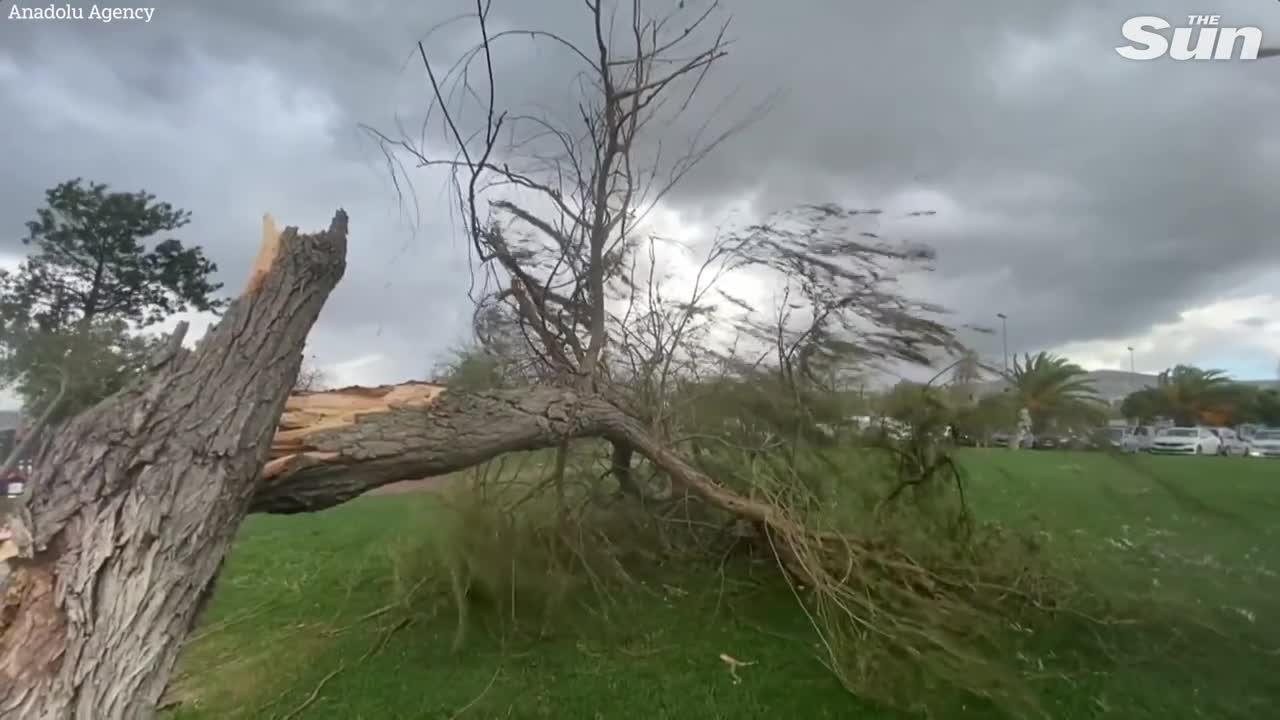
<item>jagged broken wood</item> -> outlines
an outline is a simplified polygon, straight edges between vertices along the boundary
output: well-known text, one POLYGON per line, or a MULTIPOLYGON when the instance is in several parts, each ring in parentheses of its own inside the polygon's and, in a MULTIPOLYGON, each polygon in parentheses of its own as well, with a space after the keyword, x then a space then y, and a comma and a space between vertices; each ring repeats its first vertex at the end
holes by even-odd
POLYGON ((633 449, 686 491, 766 532, 773 550, 791 573, 805 582, 813 582, 808 569, 793 555, 792 543, 817 537, 794 520, 780 505, 739 495, 689 464, 682 456, 650 433, 645 426, 602 397, 563 387, 543 386, 502 391, 452 393, 442 386, 423 382, 298 394, 291 397, 261 481, 251 502, 251 512, 290 513, 318 511, 341 504, 375 488, 395 482, 440 476, 471 467, 504 453, 557 447, 572 439, 599 438, 633 449))
POLYGON ((250 510, 257 512, 290 513, 315 511, 338 505, 373 489, 394 482, 438 476, 461 470, 508 452, 557 447, 567 439, 602 438, 631 447, 682 486, 718 508, 777 529, 792 529, 777 506, 739 496, 692 466, 614 404, 594 395, 563 387, 535 387, 504 391, 451 393, 443 386, 421 382, 398 385, 295 394, 289 401, 250 510))
POLYGON ((1 520, 18 552, 6 561, 11 576, 0 600, 0 716, 8 720, 135 720, 152 716, 182 644, 253 497, 278 421, 299 369, 307 334, 345 268, 347 216, 339 210, 326 232, 302 236, 292 227, 279 234, 267 217, 263 245, 246 290, 193 352, 181 348, 183 326, 155 359, 145 378, 72 420, 35 458, 30 503, 1 520))

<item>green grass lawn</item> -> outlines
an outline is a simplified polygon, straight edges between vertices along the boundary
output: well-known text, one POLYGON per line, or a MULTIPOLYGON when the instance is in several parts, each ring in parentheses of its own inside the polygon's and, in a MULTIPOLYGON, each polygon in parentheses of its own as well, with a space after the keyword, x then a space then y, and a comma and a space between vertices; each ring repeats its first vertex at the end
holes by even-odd
MULTIPOLYGON (((175 686, 182 703, 168 713, 171 718, 585 718, 889 718, 901 716, 851 697, 821 663, 815 636, 791 598, 774 583, 752 583, 746 571, 729 576, 703 571, 653 578, 634 596, 565 609, 568 617, 539 634, 492 616, 473 616, 463 650, 451 652, 458 617, 448 593, 414 590, 433 564, 430 548, 445 511, 429 496, 368 497, 317 515, 249 518, 209 606, 183 653, 175 686), (721 654, 751 663, 731 673, 721 654)), ((961 453, 971 505, 980 516, 1035 531, 1047 539, 1057 562, 1077 568, 1090 582, 1141 609, 1144 597, 1158 598, 1143 628, 1105 628, 1088 640, 1077 622, 1041 634, 1030 644, 1031 662, 1072 669, 1070 676, 1037 680, 1048 714, 1062 718, 1260 718, 1274 715, 1280 693, 1280 462, 1217 458, 1117 457, 1088 453, 971 450, 961 453)), ((984 717, 977 705, 954 708, 951 717, 984 717)))

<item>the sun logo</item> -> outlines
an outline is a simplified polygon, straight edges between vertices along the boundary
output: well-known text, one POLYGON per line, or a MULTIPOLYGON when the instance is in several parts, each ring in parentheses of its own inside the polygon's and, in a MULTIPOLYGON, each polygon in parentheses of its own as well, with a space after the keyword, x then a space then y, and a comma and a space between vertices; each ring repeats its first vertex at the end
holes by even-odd
POLYGON ((1263 37, 1261 29, 1257 27, 1220 27, 1221 20, 1219 15, 1188 15, 1186 27, 1178 27, 1173 30, 1171 39, 1158 32, 1173 27, 1167 20, 1154 16, 1142 16, 1129 19, 1122 25, 1121 33, 1132 44, 1114 48, 1123 57, 1133 60, 1154 60, 1166 55, 1174 60, 1229 60, 1233 59, 1252 60, 1258 59, 1263 37))

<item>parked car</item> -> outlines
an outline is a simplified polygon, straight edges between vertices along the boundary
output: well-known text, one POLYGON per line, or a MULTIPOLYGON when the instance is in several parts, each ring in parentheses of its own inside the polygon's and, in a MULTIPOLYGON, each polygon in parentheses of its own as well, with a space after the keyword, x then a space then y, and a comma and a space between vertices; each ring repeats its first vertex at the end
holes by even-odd
POLYGON ((7 497, 16 497, 21 496, 25 487, 26 477, 20 470, 16 470, 11 471, 0 480, 0 490, 3 490, 0 496, 7 497))
POLYGON ((1129 440, 1131 448, 1130 452, 1142 452, 1149 451, 1152 445, 1154 440, 1160 429, 1149 426, 1138 426, 1132 429, 1129 440))
POLYGON ((1248 453, 1249 457, 1280 458, 1280 429, 1273 428, 1257 429, 1248 441, 1249 448, 1248 453))
POLYGON ((1032 446, 1036 449, 1084 449, 1091 446, 1090 440, 1073 432, 1066 432, 1054 433, 1039 434, 1033 439, 1032 446))
POLYGON ((1050 433, 1045 433, 1036 436, 1031 444, 1034 449, 1061 449, 1065 447, 1067 443, 1063 437, 1050 433))
POLYGON ((1246 456, 1249 452, 1249 445, 1232 428, 1222 427, 1212 428, 1213 433, 1220 439, 1219 454, 1225 456, 1246 456))
POLYGON ((1159 454, 1199 455, 1217 455, 1222 441, 1207 427, 1176 426, 1162 429, 1155 435, 1148 450, 1149 452, 1159 454))
POLYGON ((1098 449, 1111 449, 1129 452, 1136 452, 1136 444, 1126 444, 1126 440, 1132 435, 1131 429, 1126 427, 1108 427, 1102 429, 1095 434, 1094 446, 1098 449), (1134 445, 1135 449, 1130 451, 1129 445, 1134 445))
POLYGON ((1106 439, 1110 447, 1125 453, 1136 453, 1148 450, 1156 431, 1148 426, 1124 427, 1113 427, 1104 428, 1106 439))
MULTIPOLYGON (((990 442, 992 447, 1000 447, 1007 448, 1013 440, 1015 434, 1007 432, 997 432, 990 436, 990 442)), ((1024 449, 1034 448, 1035 438, 1031 433, 1027 433, 1023 438, 1020 447, 1024 449)))

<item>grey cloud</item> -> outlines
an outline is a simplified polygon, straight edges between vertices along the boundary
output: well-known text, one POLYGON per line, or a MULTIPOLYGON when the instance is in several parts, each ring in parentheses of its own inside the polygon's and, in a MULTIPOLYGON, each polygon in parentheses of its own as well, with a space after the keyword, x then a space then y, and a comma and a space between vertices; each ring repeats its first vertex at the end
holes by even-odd
MULTIPOLYGON (((818 0, 797 4, 745 0, 727 5, 733 14, 731 53, 701 89, 702 105, 663 129, 669 147, 688 137, 714 108, 723 127, 775 92, 773 110, 707 158, 669 199, 689 217, 713 221, 722 204, 751 190, 765 211, 798 202, 840 200, 866 206, 893 202, 909 191, 933 193, 948 206, 924 222, 885 219, 878 232, 934 243, 940 254, 937 272, 908 285, 954 308, 959 321, 983 320, 1006 311, 1016 324, 1019 350, 1134 333, 1280 265, 1273 234, 1280 225, 1280 130, 1271 119, 1280 113, 1280 64, 1130 62, 1113 53, 1123 20, 1139 12, 1128 2, 859 3, 818 0)), ((392 131, 396 113, 415 123, 428 91, 412 45, 437 23, 474 7, 466 2, 297 3, 233 0, 217 3, 173 2, 159 8, 151 25, 0 25, 0 55, 18 66, 17 84, 32 73, 72 89, 97 72, 109 75, 120 89, 108 102, 125 117, 182 118, 191 134, 145 152, 122 135, 59 132, 35 114, 16 118, 0 143, 0 154, 26 170, 0 180, 0 212, 17 232, 48 184, 81 173, 124 187, 144 186, 197 212, 190 238, 207 244, 233 286, 251 257, 257 212, 270 208, 284 221, 321 226, 337 203, 353 215, 352 268, 316 332, 340 357, 346 328, 390 349, 406 372, 416 372, 465 327, 466 254, 450 221, 439 178, 418 176, 423 215, 416 231, 398 212, 379 154, 354 126, 361 121, 392 131), (337 102, 328 140, 274 148, 234 118, 245 109, 231 102, 201 118, 183 114, 200 92, 200 67, 235 72, 249 62, 272 70, 288 90, 311 90, 337 102)), ((512 107, 570 108, 572 57, 522 40, 497 51, 499 91, 512 107)), ((590 30, 580 2, 494 1, 494 26, 556 29, 577 40, 590 30)), ((1223 0, 1214 10, 1236 25, 1256 24, 1280 39, 1280 5, 1223 0)), ((463 22, 433 35, 427 47, 434 62, 446 63, 476 38, 474 27, 463 22)), ((1174 18, 1198 9, 1165 1, 1142 11, 1174 18)), ((987 352, 998 351, 998 338, 975 338, 987 352)))

